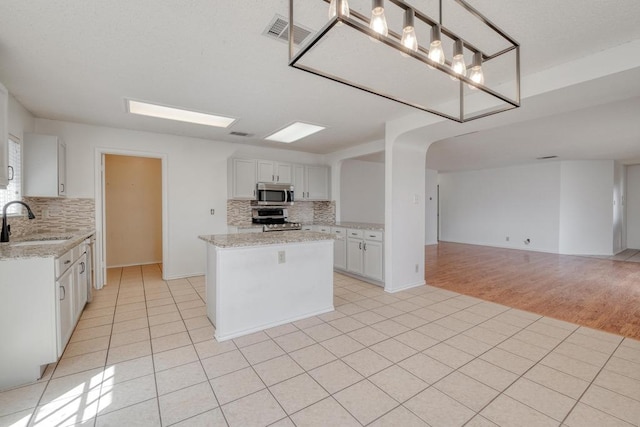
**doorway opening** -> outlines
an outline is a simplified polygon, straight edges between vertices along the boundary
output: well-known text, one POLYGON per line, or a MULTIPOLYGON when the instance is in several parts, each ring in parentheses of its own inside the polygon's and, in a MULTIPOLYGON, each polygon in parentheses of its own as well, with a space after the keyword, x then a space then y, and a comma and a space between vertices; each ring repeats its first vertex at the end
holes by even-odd
POLYGON ((96 160, 100 167, 96 168, 96 213, 96 288, 100 289, 108 281, 107 268, 153 264, 166 266, 168 241, 167 236, 167 211, 166 156, 149 153, 142 153, 129 151, 103 150, 97 149, 96 160))
POLYGON ((140 157, 105 154, 105 190, 104 195, 106 264, 107 268, 132 266, 137 265, 158 264, 162 262, 162 177, 161 160, 157 158, 140 157))

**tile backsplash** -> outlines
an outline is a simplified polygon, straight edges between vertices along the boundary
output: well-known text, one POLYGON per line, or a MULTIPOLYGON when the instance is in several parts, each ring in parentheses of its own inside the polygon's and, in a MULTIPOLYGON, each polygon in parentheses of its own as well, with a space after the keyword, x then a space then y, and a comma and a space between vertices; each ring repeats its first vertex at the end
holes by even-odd
POLYGON ((11 236, 15 238, 29 234, 48 232, 55 233, 91 229, 95 229, 95 203, 94 199, 84 198, 52 198, 24 197, 23 201, 29 205, 36 217, 34 220, 29 220, 26 216, 26 210, 23 209, 25 216, 15 217, 9 217, 8 222, 11 226, 11 236))
MULTIPOLYGON (((292 206, 287 206, 289 216, 288 220, 294 222, 300 222, 306 224, 316 223, 331 224, 335 223, 335 201, 320 202, 302 201, 298 201, 292 206)), ((234 226, 241 226, 251 223, 252 200, 227 200, 227 224, 234 226)))

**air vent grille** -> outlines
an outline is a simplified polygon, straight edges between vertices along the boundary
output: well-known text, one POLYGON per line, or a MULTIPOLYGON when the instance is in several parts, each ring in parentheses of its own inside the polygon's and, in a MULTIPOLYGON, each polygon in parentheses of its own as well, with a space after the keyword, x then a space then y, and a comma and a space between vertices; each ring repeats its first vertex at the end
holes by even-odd
POLYGON ((553 159, 559 157, 556 155, 551 155, 547 156, 544 156, 535 158, 538 160, 542 160, 553 159))
POLYGON ((230 131, 230 135, 238 136, 243 137, 250 137, 254 135, 250 133, 236 131, 232 131, 231 133, 230 131))
MULTIPOLYGON (((288 42, 289 32, 289 23, 282 15, 275 15, 263 33, 263 35, 276 39, 283 42, 288 42)), ((311 30, 300 26, 294 25, 293 32, 293 40, 295 45, 300 45, 309 37, 312 32, 311 30)))

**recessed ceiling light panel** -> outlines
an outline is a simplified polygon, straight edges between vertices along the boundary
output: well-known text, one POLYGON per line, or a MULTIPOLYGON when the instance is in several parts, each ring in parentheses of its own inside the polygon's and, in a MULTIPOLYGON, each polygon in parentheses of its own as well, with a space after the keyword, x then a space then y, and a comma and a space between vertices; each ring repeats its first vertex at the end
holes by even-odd
POLYGON ((325 129, 325 127, 301 122, 296 122, 268 136, 264 139, 286 143, 291 143, 325 129))
POLYGON ((131 100, 127 99, 127 109, 129 113, 165 119, 185 122, 225 128, 231 125, 237 119, 199 112, 177 108, 164 106, 145 102, 131 100))

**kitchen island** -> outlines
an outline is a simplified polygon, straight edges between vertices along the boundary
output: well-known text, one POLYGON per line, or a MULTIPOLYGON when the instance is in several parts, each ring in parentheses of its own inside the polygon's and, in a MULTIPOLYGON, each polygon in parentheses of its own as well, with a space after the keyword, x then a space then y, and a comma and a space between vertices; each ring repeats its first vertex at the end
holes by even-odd
POLYGON ((219 342, 333 310, 333 236, 322 233, 302 231, 285 231, 280 232, 199 236, 207 245, 206 284, 207 314, 216 328, 215 337, 219 342))

